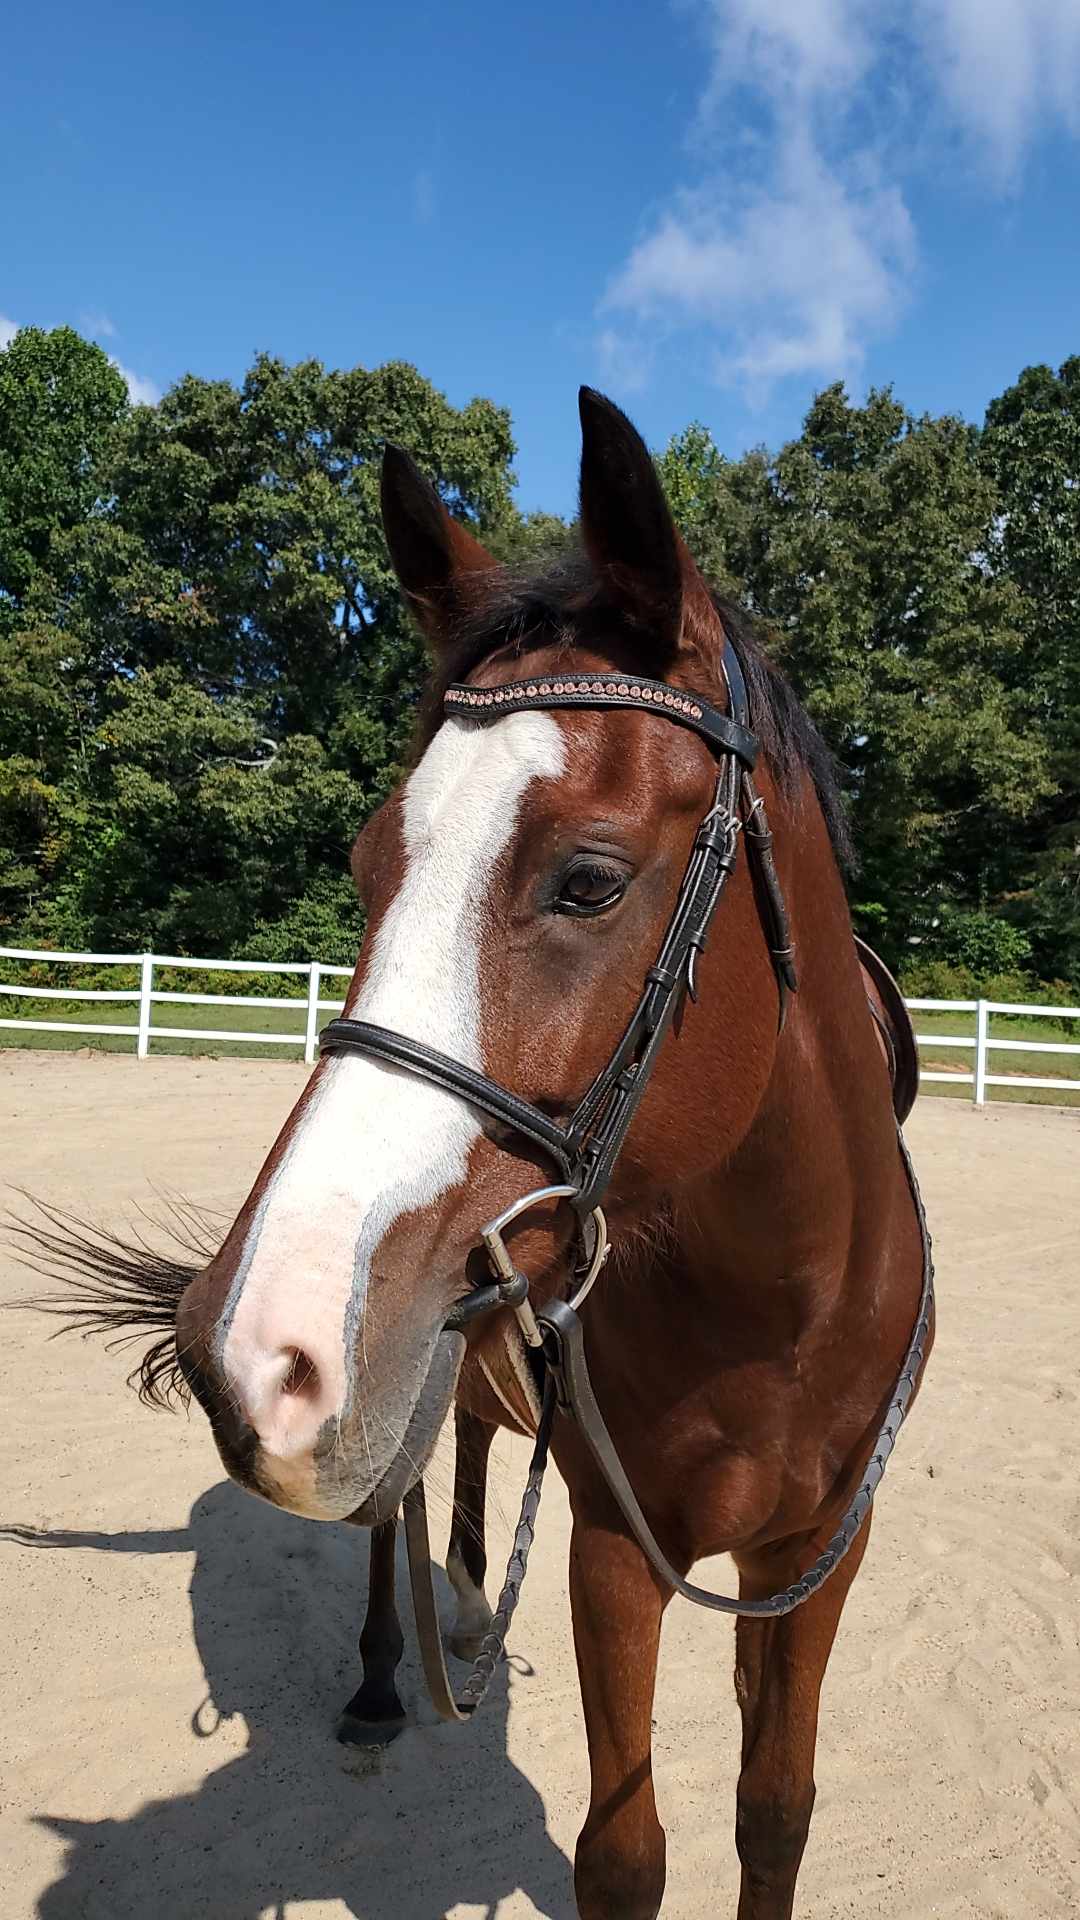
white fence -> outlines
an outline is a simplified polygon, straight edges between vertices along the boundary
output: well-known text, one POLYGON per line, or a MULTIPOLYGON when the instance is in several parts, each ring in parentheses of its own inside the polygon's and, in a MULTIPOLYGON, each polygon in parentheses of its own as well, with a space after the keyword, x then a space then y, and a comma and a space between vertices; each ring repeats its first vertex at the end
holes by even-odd
POLYGON ((124 1036, 135 1041, 137 1058, 146 1058, 155 1037, 304 1047, 305 1062, 314 1062, 320 1012, 340 1012, 344 998, 321 998, 322 981, 332 977, 351 978, 352 968, 331 966, 320 962, 273 963, 197 959, 147 954, 86 954, 0 947, 0 959, 140 968, 140 983, 137 989, 45 987, 0 982, 0 999, 6 996, 85 1002, 138 1003, 137 1024, 81 1022, 0 1017, 0 1028, 124 1036), (185 993, 155 989, 154 970, 162 968, 199 971, 307 976, 307 989, 304 998, 185 993), (304 1018, 303 1031, 178 1027, 153 1023, 154 1007, 169 1004, 200 1005, 293 1010, 304 1018))
MULTIPOLYGON (((0 1016, 0 1028, 123 1036, 134 1041, 138 1058, 146 1058, 154 1038, 303 1047, 306 1062, 315 1060, 320 1013, 340 1011, 343 999, 321 997, 324 980, 350 977, 352 969, 313 962, 280 963, 195 959, 175 956, 54 952, 0 947, 0 960, 49 962, 67 965, 139 967, 139 987, 129 989, 48 987, 0 982, 0 998, 138 1004, 137 1022, 124 1024, 0 1016), (307 976, 304 997, 204 994, 160 990, 154 987, 155 970, 164 968, 194 971, 307 976), (295 1010, 303 1029, 283 1031, 182 1027, 154 1023, 154 1008, 173 1004, 295 1010)), ((989 1087, 1007 1087, 1080 1093, 1080 1080, 989 1072, 990 1055, 1000 1052, 1080 1057, 1080 1043, 996 1037, 991 1024, 995 1015, 1080 1020, 1080 1009, 987 1001, 911 998, 907 1003, 909 1010, 975 1014, 974 1035, 916 1034, 921 1046, 970 1051, 974 1056, 972 1063, 955 1071, 923 1068, 922 1080, 972 1086, 975 1105, 984 1105, 989 1087)))
POLYGON ((1051 1007, 1022 1003, 1002 1003, 983 999, 963 1001, 911 998, 906 1001, 909 1011, 967 1012, 976 1014, 975 1036, 957 1036, 915 1033, 920 1045, 973 1050, 974 1058, 971 1070, 921 1070, 921 1080, 972 1085, 974 1104, 985 1105, 987 1088, 995 1086, 1080 1093, 1080 1079, 1038 1077, 1033 1075, 992 1073, 988 1071, 989 1055, 995 1052, 1067 1056, 1080 1056, 1080 1043, 994 1037, 991 1028, 992 1016, 1010 1015, 1019 1017, 1080 1019, 1080 1008, 1051 1007))

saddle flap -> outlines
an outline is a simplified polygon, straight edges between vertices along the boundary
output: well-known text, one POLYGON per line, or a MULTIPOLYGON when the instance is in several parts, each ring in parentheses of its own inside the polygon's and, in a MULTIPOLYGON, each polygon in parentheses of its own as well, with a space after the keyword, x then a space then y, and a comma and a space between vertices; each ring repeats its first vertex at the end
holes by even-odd
POLYGON ((856 936, 855 944, 870 1010, 878 1030, 889 1069, 892 1088, 893 1110, 898 1123, 902 1125, 910 1113, 919 1089, 919 1057, 913 1026, 898 985, 884 963, 867 944, 856 936))

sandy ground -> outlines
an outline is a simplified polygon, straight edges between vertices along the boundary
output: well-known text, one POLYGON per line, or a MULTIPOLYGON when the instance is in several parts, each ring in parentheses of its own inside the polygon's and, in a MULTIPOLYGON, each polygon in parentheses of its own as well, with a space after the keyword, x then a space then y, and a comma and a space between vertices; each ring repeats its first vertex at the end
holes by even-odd
MULTIPOLYGON (((2 1920, 296 1920, 424 1920, 573 1915, 569 1864, 586 1800, 586 1765, 565 1598, 566 1499, 553 1473, 509 1663, 477 1724, 464 1730, 434 1724, 410 1648, 403 1676, 416 1721, 383 1757, 348 1752, 331 1738, 336 1711, 354 1687, 367 1536, 277 1515, 225 1483, 204 1421, 147 1414, 123 1388, 124 1361, 93 1343, 47 1342, 44 1322, 15 1314, 3 1320, 0 1520, 42 1530, 42 1545, 0 1544, 5 1679, 0 1727, 2 1920)), ((1080 1115, 1031 1109, 972 1110, 924 1098, 909 1128, 936 1239, 941 1326, 930 1378, 880 1494, 873 1544, 847 1610, 826 1686, 818 1765, 819 1803, 800 1884, 802 1920, 925 1920, 926 1916, 1043 1920, 1080 1913, 1080 1516, 1076 1485, 1079 1340, 1080 1115)), ((304 1070, 266 1062, 152 1061, 7 1052, 0 1056, 0 1138, 5 1179, 114 1220, 153 1183, 225 1207, 239 1198, 301 1084, 304 1070)), ((666 1918, 734 1915, 738 1880, 732 1834, 737 1745, 730 1625, 676 1602, 668 1615, 656 1711, 657 1794, 670 1839, 666 1918)), ((524 1444, 504 1440, 495 1463, 494 1562, 507 1539, 524 1465, 524 1444)), ((4 1260, 0 1297, 24 1293, 27 1278, 4 1260)))

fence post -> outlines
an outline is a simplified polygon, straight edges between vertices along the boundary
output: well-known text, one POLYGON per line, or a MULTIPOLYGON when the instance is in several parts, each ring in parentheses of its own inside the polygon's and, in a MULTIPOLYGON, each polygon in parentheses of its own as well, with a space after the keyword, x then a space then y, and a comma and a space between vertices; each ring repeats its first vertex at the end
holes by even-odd
POLYGON ((977 1001, 976 1018, 976 1047, 974 1093, 974 1104, 980 1108, 986 1101, 986 1086, 989 1014, 987 1001, 981 998, 977 1001))
POLYGON ((144 953, 141 958, 139 1008, 137 1042, 137 1058, 145 1059, 149 1053, 152 1004, 151 999, 154 961, 151 953, 144 953))
POLYGON ((314 1063, 317 1036, 321 982, 321 964, 317 961, 311 961, 309 969, 309 983, 308 987, 304 1062, 310 1064, 314 1063))

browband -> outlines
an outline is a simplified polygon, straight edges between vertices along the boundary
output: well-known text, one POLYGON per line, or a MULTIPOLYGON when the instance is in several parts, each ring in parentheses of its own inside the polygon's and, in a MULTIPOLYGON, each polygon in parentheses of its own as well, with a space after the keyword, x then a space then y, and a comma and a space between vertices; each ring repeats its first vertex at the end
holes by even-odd
MULTIPOLYGON (((444 712, 448 717, 493 718, 503 714, 531 710, 610 708, 661 712, 663 716, 694 731, 717 750, 734 754, 746 769, 753 769, 758 751, 757 736, 703 696, 640 676, 575 673, 518 681, 491 688, 480 688, 462 683, 450 684, 444 696, 444 712)), ((725 653, 725 669, 730 659, 730 648, 725 653)))

